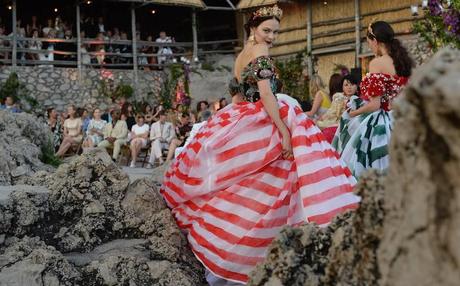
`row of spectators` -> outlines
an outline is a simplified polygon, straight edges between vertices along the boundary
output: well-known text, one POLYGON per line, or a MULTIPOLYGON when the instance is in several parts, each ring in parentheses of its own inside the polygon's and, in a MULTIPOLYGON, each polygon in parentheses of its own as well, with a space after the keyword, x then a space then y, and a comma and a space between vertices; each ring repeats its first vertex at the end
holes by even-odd
MULTIPOLYGON (((21 49, 28 49, 37 51, 24 52, 18 51, 17 56, 18 60, 63 61, 76 61, 77 57, 76 30, 73 24, 58 17, 54 19, 48 19, 45 24, 41 24, 38 20, 36 16, 32 16, 31 20, 27 25, 23 25, 20 18, 17 22, 17 32, 18 36, 17 47, 21 49), (56 42, 52 39, 75 40, 74 42, 56 42), (33 39, 29 40, 20 40, 27 37, 33 39), (47 37, 50 41, 40 40, 47 37)), ((82 39, 94 39, 97 41, 104 41, 107 43, 83 44, 81 47, 83 64, 127 64, 132 63, 132 46, 129 44, 116 44, 111 42, 121 40, 131 40, 127 32, 116 27, 108 28, 104 23, 103 17, 98 17, 96 21, 93 17, 83 17, 81 22, 80 35, 82 39), (107 53, 114 53, 120 55, 104 55, 107 53), (88 52, 94 52, 98 54, 92 55, 88 54, 88 52)), ((139 55, 138 64, 143 65, 162 63, 172 60, 173 54, 173 48, 168 46, 156 47, 138 44, 137 51, 139 55), (143 54, 151 54, 148 56, 143 56, 143 54), (150 56, 156 54, 158 56, 150 56)), ((175 41, 173 37, 168 37, 165 31, 161 31, 155 43, 172 43, 175 41)), ((136 38, 139 41, 153 42, 153 35, 147 35, 141 39, 141 33, 137 31, 136 38)), ((12 36, 12 30, 8 33, 5 28, 0 23, 0 36, 12 36)), ((0 48, 11 47, 11 41, 4 39, 0 39, 0 48)), ((0 58, 7 59, 11 58, 11 52, 0 52, 0 58)))
POLYGON ((54 135, 54 145, 57 151, 56 155, 62 157, 69 153, 76 152, 81 148, 99 147, 108 149, 114 161, 118 161, 122 149, 130 149, 131 167, 136 167, 136 159, 141 149, 149 148, 151 153, 147 167, 153 167, 157 162, 161 164, 174 158, 177 153, 186 143, 192 131, 199 127, 201 123, 206 121, 214 113, 228 104, 224 98, 211 105, 206 101, 199 101, 195 111, 186 110, 184 106, 177 104, 173 109, 165 110, 162 105, 152 106, 146 102, 139 110, 134 110, 134 106, 130 103, 123 100, 105 111, 97 108, 91 111, 83 108, 77 108, 73 105, 69 106, 65 112, 60 113, 54 108, 47 109, 47 122, 54 135))

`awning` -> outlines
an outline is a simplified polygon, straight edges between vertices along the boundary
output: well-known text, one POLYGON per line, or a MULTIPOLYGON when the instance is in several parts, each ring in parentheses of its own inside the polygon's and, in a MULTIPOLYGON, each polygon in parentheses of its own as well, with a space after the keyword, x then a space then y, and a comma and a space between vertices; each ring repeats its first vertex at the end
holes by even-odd
POLYGON ((255 8, 255 7, 272 5, 277 3, 279 1, 277 0, 242 0, 238 3, 237 8, 238 9, 242 9, 240 10, 255 8))

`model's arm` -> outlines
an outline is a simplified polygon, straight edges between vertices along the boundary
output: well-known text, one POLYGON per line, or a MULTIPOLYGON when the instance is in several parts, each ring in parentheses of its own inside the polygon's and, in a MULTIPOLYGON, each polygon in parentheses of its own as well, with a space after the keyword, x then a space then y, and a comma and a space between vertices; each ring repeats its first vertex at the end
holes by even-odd
POLYGON ((317 112, 321 105, 323 100, 323 96, 322 96, 320 91, 318 91, 315 95, 315 96, 311 110, 305 113, 310 117, 313 117, 317 112))
MULTIPOLYGON (((283 156, 288 157, 292 156, 292 149, 290 141, 290 133, 287 127, 282 120, 279 113, 279 108, 278 103, 271 89, 270 83, 269 79, 258 80, 258 87, 260 95, 261 100, 266 111, 283 137, 283 156)), ((254 46, 254 54, 255 58, 262 56, 268 56, 268 47, 263 44, 259 44, 254 46)))

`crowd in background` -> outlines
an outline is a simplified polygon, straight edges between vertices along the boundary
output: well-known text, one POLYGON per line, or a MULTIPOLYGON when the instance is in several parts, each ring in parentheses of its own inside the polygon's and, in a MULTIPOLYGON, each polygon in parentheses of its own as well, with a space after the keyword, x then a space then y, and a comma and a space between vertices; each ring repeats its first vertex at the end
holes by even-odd
MULTIPOLYGON (((74 24, 59 17, 54 18, 50 18, 44 21, 33 16, 25 25, 21 19, 17 19, 17 36, 18 34, 17 47, 20 49, 25 49, 34 50, 29 52, 17 51, 17 60, 63 61, 71 61, 76 62, 77 58, 76 28, 74 24), (55 42, 51 39, 68 40, 75 40, 72 42, 55 42), (29 41, 23 38, 31 38, 29 41), (51 41, 42 40, 46 38, 51 41)), ((95 18, 82 16, 80 27, 80 35, 82 39, 93 39, 95 43, 81 45, 82 59, 82 64, 95 64, 99 65, 108 64, 132 64, 132 45, 129 43, 112 43, 112 41, 127 40, 132 39, 128 32, 116 27, 108 27, 104 22, 104 17, 99 17, 95 18), (106 41, 99 43, 96 41, 106 41)), ((151 64, 164 63, 172 59, 173 55, 173 47, 165 46, 154 47, 150 45, 142 44, 138 44, 137 48, 138 58, 138 64, 143 66, 151 64)), ((167 35, 165 31, 160 31, 158 37, 154 42, 163 44, 172 43, 176 40, 167 35)), ((141 36, 141 31, 136 31, 136 38, 138 41, 153 42, 155 38, 151 35, 141 36)), ((0 24, 0 36, 12 36, 12 31, 6 31, 5 26, 0 24)), ((6 39, 0 39, 0 48, 11 47, 12 42, 6 39)), ((4 51, 0 53, 0 59, 11 59, 11 52, 4 51)))
POLYGON ((72 105, 68 106, 67 110, 60 113, 55 108, 49 108, 46 113, 47 123, 53 133, 53 142, 57 156, 61 157, 79 152, 83 148, 101 147, 107 149, 114 161, 118 162, 124 150, 129 151, 130 167, 136 167, 136 163, 139 153, 143 150, 150 154, 147 168, 172 160, 184 146, 192 133, 197 131, 203 122, 207 121, 215 112, 227 105, 227 100, 223 98, 212 104, 205 100, 198 102, 195 110, 176 103, 172 109, 166 110, 161 104, 153 106, 146 102, 136 109, 134 105, 123 98, 118 103, 105 110, 97 108, 91 110, 84 108, 77 108, 72 105))

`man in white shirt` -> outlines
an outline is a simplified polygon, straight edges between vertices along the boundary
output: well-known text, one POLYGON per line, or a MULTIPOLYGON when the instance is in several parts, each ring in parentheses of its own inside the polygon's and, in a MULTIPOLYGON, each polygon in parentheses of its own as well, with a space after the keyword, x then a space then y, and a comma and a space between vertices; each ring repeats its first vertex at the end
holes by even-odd
POLYGON ((156 158, 160 159, 159 160, 160 164, 163 164, 164 160, 162 158, 162 150, 167 149, 171 141, 175 136, 175 132, 172 123, 166 121, 166 115, 164 111, 160 111, 159 116, 159 121, 155 122, 151 127, 150 134, 150 139, 152 142, 152 146, 148 168, 151 168, 154 164, 156 158))
MULTIPOLYGON (((158 58, 158 64, 162 64, 166 62, 171 56, 173 53, 171 48, 167 46, 162 46, 158 47, 158 54, 157 52, 158 58)), ((156 39, 157 44, 158 43, 173 43, 173 39, 170 37, 166 37, 166 32, 162 31, 159 33, 160 37, 156 39)))

